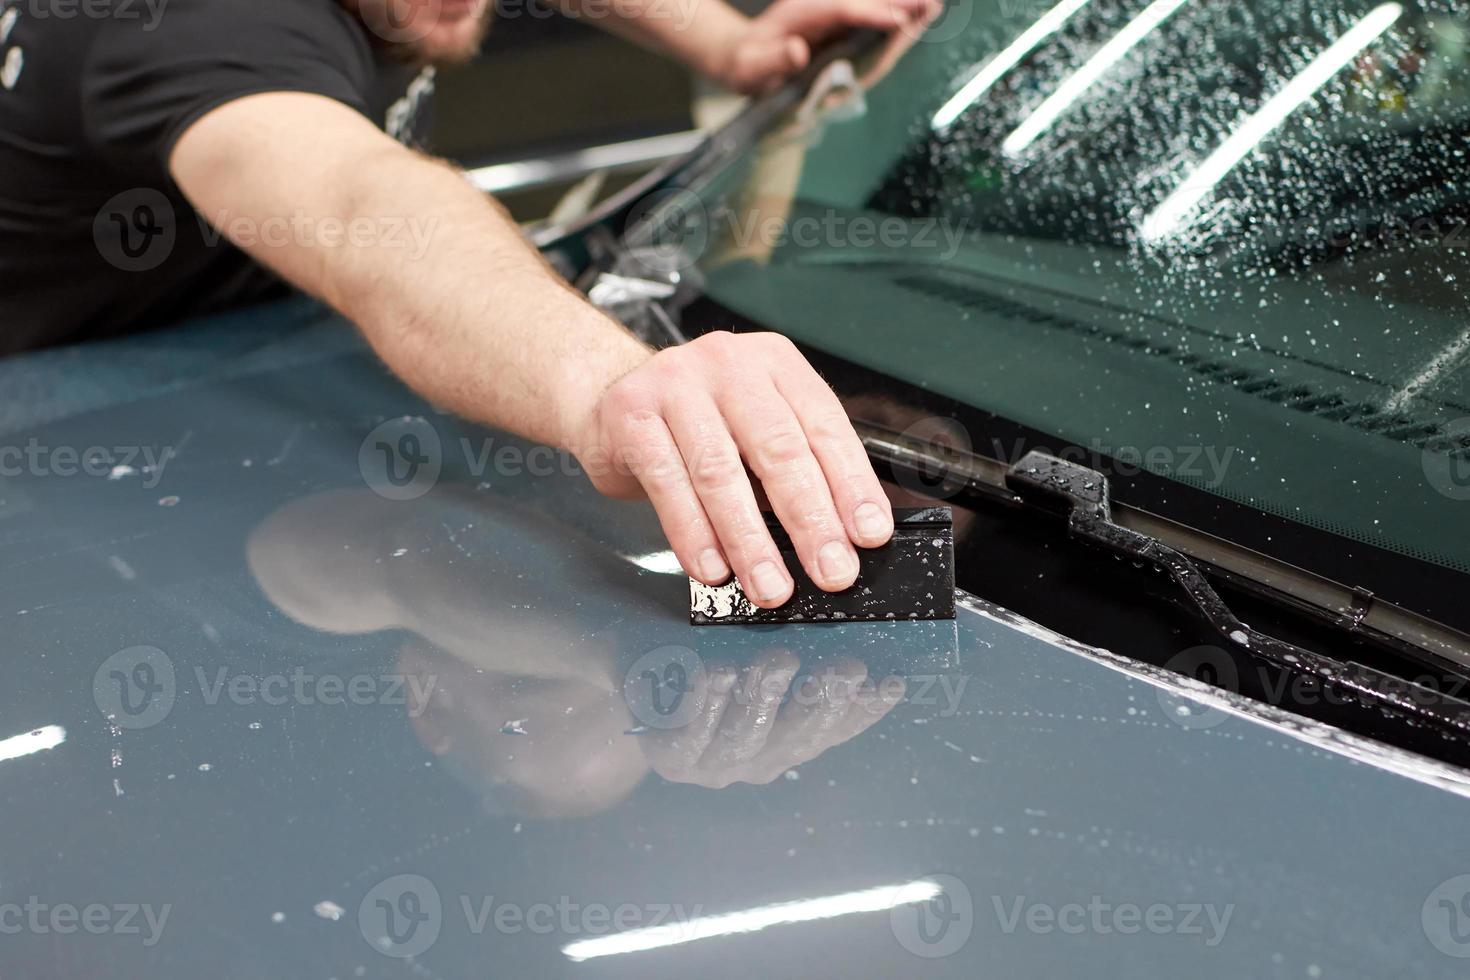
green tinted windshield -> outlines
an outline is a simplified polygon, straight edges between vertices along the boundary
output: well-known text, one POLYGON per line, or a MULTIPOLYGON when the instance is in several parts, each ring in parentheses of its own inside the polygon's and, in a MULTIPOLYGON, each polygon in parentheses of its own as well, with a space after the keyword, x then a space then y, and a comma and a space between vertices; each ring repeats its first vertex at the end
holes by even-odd
MULTIPOLYGON (((850 104, 818 125, 793 119, 701 193, 708 229, 698 265, 710 295, 728 307, 807 343, 1063 439, 1276 514, 1462 571, 1470 571, 1470 168, 1470 4, 1064 0, 1057 6, 1002 2, 999 8, 958 4, 923 38, 864 68, 870 87, 860 113, 850 104)), ((1016 447, 973 446, 976 452, 1014 457, 1016 447)))

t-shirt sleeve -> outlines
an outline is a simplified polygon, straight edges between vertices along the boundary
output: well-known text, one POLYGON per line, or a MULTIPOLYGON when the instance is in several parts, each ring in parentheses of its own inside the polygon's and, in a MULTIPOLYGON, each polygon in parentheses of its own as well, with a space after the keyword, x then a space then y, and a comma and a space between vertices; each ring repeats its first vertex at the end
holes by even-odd
POLYGON ((244 96, 269 92, 299 92, 329 97, 367 114, 364 98, 372 76, 374 60, 363 30, 335 0, 171 0, 149 30, 140 22, 115 19, 101 28, 82 68, 82 118, 86 139, 99 150, 136 159, 141 166, 167 166, 175 142, 188 126, 212 109, 244 96))

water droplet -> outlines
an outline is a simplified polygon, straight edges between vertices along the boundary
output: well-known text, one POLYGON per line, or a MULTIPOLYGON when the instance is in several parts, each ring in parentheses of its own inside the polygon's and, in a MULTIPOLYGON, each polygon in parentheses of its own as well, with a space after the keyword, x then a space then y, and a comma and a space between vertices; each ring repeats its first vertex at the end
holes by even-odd
POLYGON ((337 921, 341 919, 346 912, 341 906, 330 900, 324 900, 317 903, 313 908, 314 913, 321 918, 331 921, 337 921))

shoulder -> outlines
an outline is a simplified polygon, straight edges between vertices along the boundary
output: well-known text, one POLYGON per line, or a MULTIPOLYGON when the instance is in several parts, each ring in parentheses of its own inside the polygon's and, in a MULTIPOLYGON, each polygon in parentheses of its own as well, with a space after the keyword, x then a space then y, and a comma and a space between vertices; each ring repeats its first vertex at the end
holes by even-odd
POLYGON ((97 35, 86 66, 103 71, 177 62, 246 68, 253 65, 263 71, 304 58, 312 58, 364 82, 371 77, 375 60, 364 24, 336 0, 169 0, 165 2, 134 0, 140 6, 157 12, 134 21, 110 17, 97 35))
POLYGON ((372 46, 362 23, 335 0, 154 0, 160 13, 153 21, 131 22, 114 17, 100 27, 82 66, 81 99, 84 130, 92 146, 166 161, 177 136, 204 113, 235 99, 264 92, 293 91, 327 96, 365 113, 377 70, 372 46))

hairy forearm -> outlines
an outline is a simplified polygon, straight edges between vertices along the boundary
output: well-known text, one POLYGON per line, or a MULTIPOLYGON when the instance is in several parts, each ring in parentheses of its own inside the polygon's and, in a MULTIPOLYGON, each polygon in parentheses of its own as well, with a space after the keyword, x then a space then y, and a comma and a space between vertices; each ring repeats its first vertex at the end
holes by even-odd
POLYGON ((254 258, 351 318, 393 372, 437 405, 473 419, 573 450, 575 430, 606 386, 650 356, 646 348, 564 283, 525 240, 511 219, 450 166, 404 148, 340 105, 318 97, 284 94, 245 98, 206 116, 181 138, 173 162, 176 178, 202 214, 254 258), (366 233, 328 235, 327 230, 345 228, 366 233))
POLYGON ((509 217, 451 168, 410 154, 387 151, 360 169, 344 191, 343 211, 370 216, 399 213, 435 216, 422 256, 409 257, 387 249, 340 249, 320 268, 319 286, 324 297, 358 326, 384 361, 411 386, 442 407, 476 420, 514 430, 531 438, 570 448, 574 431, 605 387, 650 355, 645 347, 569 287, 527 243, 509 217))

